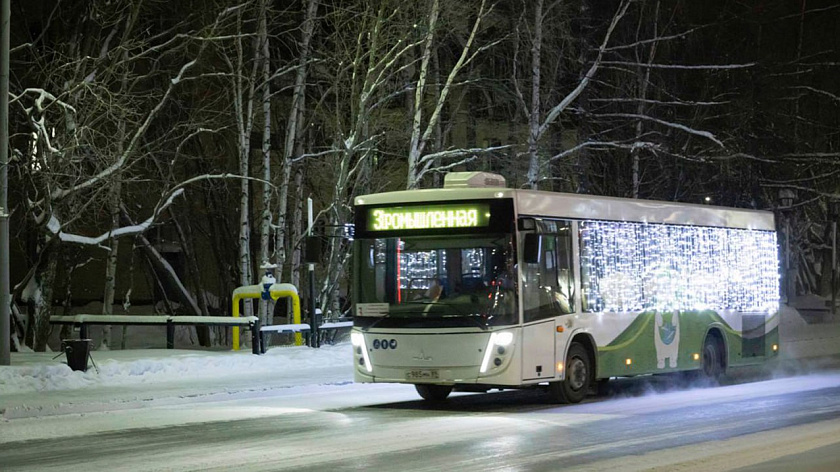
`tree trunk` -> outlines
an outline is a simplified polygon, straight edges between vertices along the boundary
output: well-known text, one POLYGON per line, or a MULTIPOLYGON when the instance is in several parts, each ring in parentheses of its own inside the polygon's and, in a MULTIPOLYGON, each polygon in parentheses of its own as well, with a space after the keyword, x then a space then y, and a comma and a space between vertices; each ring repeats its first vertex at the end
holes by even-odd
MULTIPOLYGON (((267 18, 268 0, 262 0, 260 7, 260 12, 258 37, 261 45, 262 77, 262 108, 263 114, 262 157, 263 170, 262 197, 262 217, 260 237, 260 265, 268 264, 270 260, 269 248, 271 217, 271 110, 270 64, 269 39, 267 32, 267 18)), ((259 308, 259 317, 262 325, 270 324, 269 301, 260 299, 259 308)))
POLYGON ((411 139, 409 146, 407 188, 412 189, 417 187, 419 178, 419 172, 420 158, 423 152, 425 142, 422 138, 422 130, 423 102, 427 77, 429 73, 429 66, 437 21, 440 10, 439 0, 434 0, 429 15, 429 22, 419 71, 419 75, 415 89, 415 97, 413 107, 413 117, 411 139))
MULTIPOLYGON (((119 239, 112 237, 109 242, 110 251, 107 256, 106 263, 105 283, 103 300, 102 315, 109 316, 113 314, 113 307, 115 296, 116 278, 118 259, 119 239)), ((109 190, 109 199, 108 206, 110 213, 110 223, 112 230, 120 227, 121 180, 117 177, 109 190)), ((102 338, 99 349, 108 350, 112 345, 111 333, 112 329, 111 325, 104 325, 102 333, 102 338)))
POLYGON ((531 104, 529 112, 528 159, 527 186, 531 189, 537 189, 540 176, 541 163, 538 152, 538 143, 541 136, 540 129, 541 120, 540 97, 541 75, 541 54, 543 18, 542 14, 543 6, 543 0, 537 0, 534 9, 534 37, 531 50, 531 104))
MULTIPOLYGON (((645 115, 646 108, 645 103, 650 82, 651 67, 642 68, 638 66, 636 72, 638 79, 638 94, 640 99, 638 102, 636 113, 640 116, 645 115)), ((632 163, 632 198, 639 198, 640 194, 641 177, 640 174, 640 147, 636 146, 631 149, 632 163)), ((660 3, 661 2, 657 1, 654 9, 653 34, 653 38, 658 37, 658 19, 660 3)), ((636 123, 635 131, 636 143, 640 140, 644 131, 643 121, 640 118, 636 123)), ((652 64, 656 54, 657 46, 658 42, 653 42, 650 46, 647 63, 652 64)), ((641 62, 638 57, 640 55, 637 50, 637 61, 641 62)), ((644 49, 640 44, 639 49, 644 49)))
POLYGON ((46 249, 47 253, 42 253, 42 259, 46 261, 41 265, 35 275, 36 293, 34 303, 35 307, 33 347, 36 352, 45 352, 51 328, 49 321, 52 314, 52 305, 54 285, 57 267, 58 256, 56 248, 46 249))
POLYGON ((320 0, 308 0, 306 15, 302 28, 301 49, 295 80, 294 90, 291 107, 289 111, 284 145, 282 177, 279 183, 280 190, 276 242, 276 256, 275 263, 278 268, 277 281, 281 281, 282 270, 287 259, 286 248, 288 244, 286 235, 288 230, 287 218, 288 208, 288 190, 292 175, 293 159, 303 128, 303 113, 305 105, 306 80, 307 76, 311 42, 314 32, 315 18, 320 0))
MULTIPOLYGON (((210 315, 206 291, 202 283, 201 275, 194 248, 192 234, 192 230, 189 218, 183 218, 184 223, 182 225, 179 221, 178 215, 174 209, 170 208, 171 217, 178 234, 181 248, 185 258, 188 275, 191 280, 197 302, 200 310, 199 315, 206 316, 210 315)), ((212 346, 212 341, 210 335, 210 328, 206 326, 196 326, 195 331, 200 345, 206 347, 212 346)))

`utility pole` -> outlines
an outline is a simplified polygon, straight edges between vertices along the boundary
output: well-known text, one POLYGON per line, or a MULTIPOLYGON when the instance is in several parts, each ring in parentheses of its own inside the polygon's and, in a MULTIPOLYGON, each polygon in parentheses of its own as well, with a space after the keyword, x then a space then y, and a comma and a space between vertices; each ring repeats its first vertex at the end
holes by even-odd
MULTIPOLYGON (((315 277, 315 269, 314 258, 310 258, 308 265, 308 286, 309 294, 310 324, 310 347, 316 348, 320 348, 320 335, 319 330, 320 318, 317 313, 316 302, 315 277)), ((313 216, 313 202, 311 198, 307 198, 308 210, 308 225, 307 234, 309 238, 308 243, 314 243, 313 232, 314 221, 313 216)))
POLYGON ((11 361, 10 351, 11 335, 11 311, 9 263, 9 224, 8 195, 8 153, 9 139, 8 106, 9 84, 10 22, 10 0, 0 0, 0 365, 10 365, 11 361))

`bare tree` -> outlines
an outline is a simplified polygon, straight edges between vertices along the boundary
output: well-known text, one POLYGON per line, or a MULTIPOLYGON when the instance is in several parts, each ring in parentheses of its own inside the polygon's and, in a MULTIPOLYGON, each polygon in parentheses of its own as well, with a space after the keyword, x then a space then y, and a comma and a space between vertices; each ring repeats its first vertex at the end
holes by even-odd
MULTIPOLYGON (((146 153, 173 136, 151 131, 168 118, 165 113, 182 81, 190 78, 202 53, 215 36, 217 29, 232 10, 223 10, 199 36, 183 33, 186 23, 175 23, 168 30, 148 38, 139 38, 135 31, 139 26, 135 20, 141 17, 139 5, 108 5, 92 4, 82 11, 64 12, 79 19, 73 26, 76 39, 33 59, 46 65, 39 70, 55 72, 41 77, 44 87, 23 89, 10 100, 29 128, 28 134, 15 136, 17 155, 24 164, 20 168, 27 176, 29 202, 26 211, 38 230, 37 261, 15 291, 36 303, 33 348, 45 350, 52 304, 58 251, 63 244, 79 244, 106 249, 104 242, 146 231, 164 209, 181 193, 161 189, 160 198, 151 210, 145 210, 150 216, 137 225, 114 228, 114 204, 119 201, 120 191, 112 183, 130 181, 130 170, 146 157, 146 153), (125 75, 150 59, 150 53, 164 51, 186 53, 189 44, 197 47, 188 54, 189 59, 173 66, 171 70, 125 75), (98 236, 84 236, 73 232, 74 227, 86 232, 96 225, 99 208, 107 208, 105 226, 110 228, 98 236), (152 84, 162 84, 153 95, 142 89, 152 84), (115 123, 126 128, 122 139, 119 130, 108 130, 115 123)), ((105 302, 112 300, 113 294, 110 280, 105 302)), ((114 274, 113 258, 108 275, 114 274)))

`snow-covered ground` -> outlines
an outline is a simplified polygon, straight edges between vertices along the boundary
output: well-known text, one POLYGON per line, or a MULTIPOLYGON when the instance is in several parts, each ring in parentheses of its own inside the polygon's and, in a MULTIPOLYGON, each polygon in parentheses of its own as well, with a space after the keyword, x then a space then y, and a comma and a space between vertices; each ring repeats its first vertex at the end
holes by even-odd
POLYGON ((73 371, 65 364, 63 354, 54 359, 55 353, 13 353, 11 367, 0 367, 0 420, 18 418, 128 409, 199 401, 203 398, 231 398, 252 396, 262 391, 296 386, 352 383, 351 346, 347 343, 314 349, 303 346, 275 347, 259 357, 247 351, 201 351, 156 349, 150 350, 95 351, 91 354, 97 368, 89 367, 87 372, 73 371))

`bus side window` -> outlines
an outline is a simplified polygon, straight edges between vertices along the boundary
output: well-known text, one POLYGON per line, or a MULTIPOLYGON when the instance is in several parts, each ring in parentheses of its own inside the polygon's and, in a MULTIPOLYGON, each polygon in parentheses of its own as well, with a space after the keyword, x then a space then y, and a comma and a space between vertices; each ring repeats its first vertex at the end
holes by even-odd
POLYGON ((561 311, 565 314, 574 313, 574 287, 572 257, 572 251, 571 228, 567 222, 560 229, 557 238, 556 252, 557 260, 557 277, 558 275, 556 297, 561 311))
POLYGON ((568 223, 562 222, 553 223, 551 228, 557 234, 545 234, 539 235, 539 258, 534 262, 526 262, 523 267, 523 286, 524 322, 534 321, 574 312, 573 286, 570 231, 568 223))
POLYGON ((520 285, 522 288, 522 297, 525 322, 533 321, 541 318, 541 299, 540 295, 541 275, 541 263, 544 259, 544 256, 542 247, 545 243, 543 235, 529 234, 524 238, 523 261, 521 270, 522 276, 522 280, 520 285))

